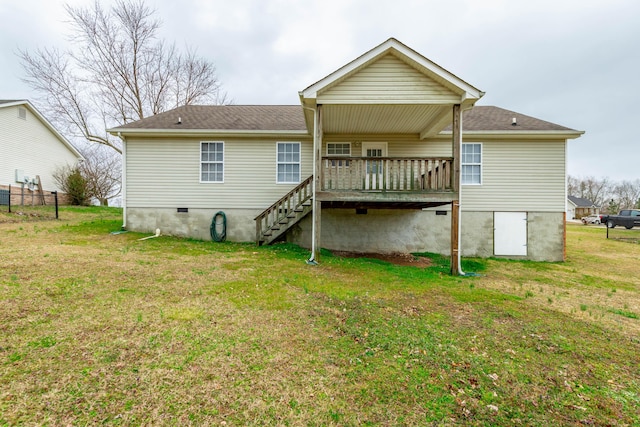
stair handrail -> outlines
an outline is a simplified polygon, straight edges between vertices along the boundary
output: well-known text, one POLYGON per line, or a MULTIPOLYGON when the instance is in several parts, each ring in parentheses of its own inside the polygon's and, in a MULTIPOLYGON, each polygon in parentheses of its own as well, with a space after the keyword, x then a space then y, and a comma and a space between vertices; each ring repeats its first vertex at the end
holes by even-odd
MULTIPOLYGON (((262 236, 262 223, 265 217, 270 213, 299 193, 307 187, 311 186, 313 179, 313 174, 306 179, 291 190, 277 201, 267 208, 253 219, 256 221, 256 239, 259 240, 262 236)), ((313 197, 312 191, 308 191, 306 196, 302 199, 298 198, 298 200, 293 208, 294 209, 302 205, 313 197)), ((267 230, 277 223, 280 218, 276 217, 270 224, 265 224, 267 230)))

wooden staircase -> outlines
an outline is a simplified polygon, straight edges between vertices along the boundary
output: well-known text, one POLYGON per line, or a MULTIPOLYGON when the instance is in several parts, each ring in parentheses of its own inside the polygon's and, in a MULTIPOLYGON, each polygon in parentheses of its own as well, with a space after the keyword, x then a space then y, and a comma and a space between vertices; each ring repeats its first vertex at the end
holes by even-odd
POLYGON ((312 188, 313 180, 313 176, 310 176, 275 203, 268 208, 255 218, 256 224, 256 243, 259 245, 270 244, 286 233, 290 228, 312 211, 312 201, 313 193, 312 188))

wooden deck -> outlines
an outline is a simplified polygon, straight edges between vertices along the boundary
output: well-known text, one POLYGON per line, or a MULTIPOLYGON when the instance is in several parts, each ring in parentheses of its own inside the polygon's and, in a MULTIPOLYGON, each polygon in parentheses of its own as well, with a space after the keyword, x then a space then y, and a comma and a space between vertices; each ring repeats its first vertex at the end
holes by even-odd
POLYGON ((322 167, 320 181, 320 190, 316 192, 316 196, 326 207, 415 208, 443 205, 457 199, 457 193, 453 191, 452 174, 453 158, 447 158, 342 157, 322 157, 322 167))
MULTIPOLYGON (((419 209, 449 204, 458 199, 458 194, 453 190, 452 173, 453 158, 343 157, 322 157, 322 166, 319 180, 316 184, 316 200, 323 208, 366 209, 419 209)), ((278 239, 292 226, 313 210, 313 176, 310 176, 255 218, 256 224, 256 243, 261 244, 268 244, 278 239)))

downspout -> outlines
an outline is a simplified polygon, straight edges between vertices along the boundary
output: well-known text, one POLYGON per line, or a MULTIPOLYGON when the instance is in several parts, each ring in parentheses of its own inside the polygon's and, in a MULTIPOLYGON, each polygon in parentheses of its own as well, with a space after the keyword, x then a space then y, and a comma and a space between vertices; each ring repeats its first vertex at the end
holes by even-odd
POLYGON ((121 189, 122 199, 123 215, 123 219, 122 230, 126 229, 127 212, 126 201, 126 147, 127 147, 125 138, 121 134, 121 132, 118 132, 117 136, 121 139, 123 144, 122 151, 122 166, 121 189))
MULTIPOLYGON (((458 254, 457 258, 458 268, 458 273, 461 277, 466 275, 461 266, 462 240, 462 176, 461 172, 458 179, 458 205, 459 203, 458 212, 458 254)), ((463 132, 463 111, 464 110, 460 109, 459 125, 460 129, 460 144, 459 155, 462 156, 463 132)))
POLYGON ((316 194, 316 178, 318 171, 316 170, 317 166, 316 162, 317 160, 316 147, 318 136, 317 127, 318 125, 317 108, 305 107, 303 104, 302 108, 313 112, 314 116, 313 137, 313 172, 312 193, 312 244, 310 258, 306 262, 311 265, 317 265, 317 262, 315 261, 316 249, 315 245, 316 241, 316 217, 317 213, 315 208, 316 194))

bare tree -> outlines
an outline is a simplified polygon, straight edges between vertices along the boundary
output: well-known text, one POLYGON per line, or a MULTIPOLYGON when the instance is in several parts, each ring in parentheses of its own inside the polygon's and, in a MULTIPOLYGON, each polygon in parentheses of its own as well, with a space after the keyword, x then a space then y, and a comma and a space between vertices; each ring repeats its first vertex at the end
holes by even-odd
POLYGON ((65 6, 71 25, 70 39, 73 47, 66 51, 50 48, 39 49, 32 53, 25 51, 18 52, 26 75, 24 81, 41 94, 40 107, 55 124, 70 135, 107 146, 121 153, 121 142, 106 132, 106 128, 124 124, 183 105, 198 103, 227 103, 226 95, 221 89, 214 64, 197 56, 196 51, 189 49, 184 53, 179 53, 174 44, 167 44, 156 39, 160 23, 154 16, 155 11, 149 8, 143 0, 117 0, 112 8, 105 10, 97 0, 92 7, 79 7, 65 6))
POLYGON ((613 186, 607 177, 598 179, 592 176, 584 177, 578 177, 568 176, 567 187, 568 194, 589 200, 597 206, 601 206, 606 203, 613 186))
POLYGON ((613 190, 613 197, 621 209, 635 208, 640 201, 640 179, 633 181, 623 181, 616 185, 613 190))
POLYGON ((103 206, 108 206, 109 200, 120 195, 121 191, 121 186, 122 166, 121 157, 117 154, 103 146, 97 146, 95 145, 81 151, 85 160, 79 164, 79 170, 86 182, 87 194, 89 198, 97 200, 103 206))

